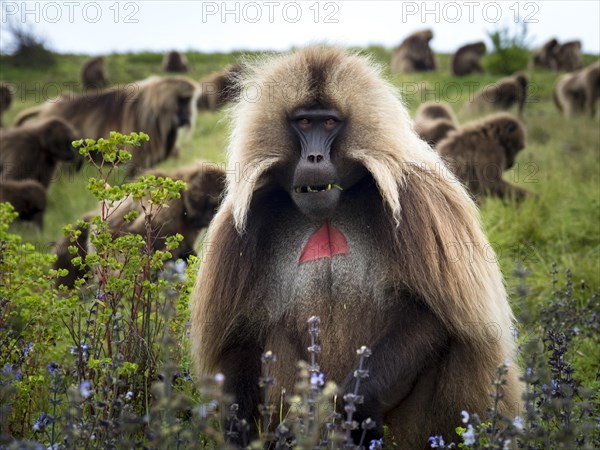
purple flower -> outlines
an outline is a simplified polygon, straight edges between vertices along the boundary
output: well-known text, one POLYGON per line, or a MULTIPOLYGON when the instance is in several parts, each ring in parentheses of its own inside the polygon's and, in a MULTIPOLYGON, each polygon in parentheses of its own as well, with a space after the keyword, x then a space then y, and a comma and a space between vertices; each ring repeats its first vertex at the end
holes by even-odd
POLYGON ((82 397, 87 398, 92 394, 91 386, 91 382, 87 380, 84 380, 80 385, 79 389, 82 397))
POLYGON ((42 412, 40 416, 36 421, 32 427, 32 428, 35 432, 42 431, 51 423, 50 419, 45 412, 42 412))
POLYGON ((522 431, 524 427, 523 422, 520 416, 515 416, 513 423, 514 427, 520 431, 522 431))
POLYGON ((383 439, 381 438, 377 440, 371 440, 369 447, 369 450, 381 450, 383 447, 383 439))
POLYGON ((462 434, 464 444, 468 445, 472 445, 475 444, 476 440, 475 433, 473 426, 469 423, 467 431, 466 431, 462 434))
POLYGON ((442 436, 432 436, 428 438, 429 442, 431 448, 438 448, 442 447, 446 444, 445 443, 442 436))
POLYGON ((53 375, 59 367, 57 363, 53 362, 52 362, 46 365, 46 367, 48 372, 53 375))
POLYGON ((465 423, 467 423, 469 420, 469 414, 468 412, 463 410, 464 411, 461 411, 462 418, 462 422, 465 423))
POLYGON ((324 374, 322 373, 318 373, 318 374, 313 372, 311 375, 310 382, 311 386, 316 387, 316 386, 320 387, 324 386, 325 382, 324 381, 324 374))
POLYGON ((27 346, 27 347, 22 350, 22 354, 23 358, 24 358, 28 357, 30 353, 33 348, 33 342, 30 342, 27 346))

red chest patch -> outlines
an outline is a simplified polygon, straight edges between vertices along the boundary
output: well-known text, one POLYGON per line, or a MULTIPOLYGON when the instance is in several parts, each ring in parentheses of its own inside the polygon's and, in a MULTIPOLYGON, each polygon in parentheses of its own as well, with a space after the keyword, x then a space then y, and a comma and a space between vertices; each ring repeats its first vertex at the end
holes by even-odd
POLYGON ((325 258, 331 258, 336 255, 347 253, 349 249, 347 241, 343 233, 338 229, 326 222, 323 226, 316 231, 310 238, 302 250, 299 260, 299 264, 318 259, 325 258))

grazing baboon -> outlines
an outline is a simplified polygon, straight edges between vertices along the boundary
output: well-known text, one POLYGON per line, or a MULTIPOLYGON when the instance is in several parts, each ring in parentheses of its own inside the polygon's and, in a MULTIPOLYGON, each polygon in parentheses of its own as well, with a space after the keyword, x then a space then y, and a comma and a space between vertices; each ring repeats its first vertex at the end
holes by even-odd
POLYGON ((507 110, 517 104, 519 116, 523 114, 525 103, 527 99, 528 85, 528 78, 524 73, 519 72, 511 76, 504 78, 493 84, 487 85, 474 95, 473 99, 465 105, 468 112, 473 113, 481 113, 488 110, 507 110))
POLYGON ((556 69, 560 71, 572 71, 580 69, 582 64, 581 61, 581 41, 572 41, 561 44, 554 48, 554 56, 556 69))
POLYGON ((532 64, 534 68, 544 68, 553 70, 557 70, 555 55, 555 51, 559 44, 557 40, 553 38, 547 42, 541 47, 539 49, 535 50, 532 56, 532 64))
POLYGON ((88 60, 83 65, 81 71, 81 78, 82 84, 85 89, 103 89, 107 84, 107 78, 104 63, 105 61, 103 56, 99 56, 88 60))
MULTIPOLYGON (((200 231, 208 226, 215 213, 224 189, 225 181, 225 170, 213 163, 203 162, 192 167, 171 172, 154 170, 145 172, 140 175, 152 175, 158 177, 170 177, 175 180, 184 180, 187 184, 187 188, 181 192, 181 198, 172 200, 167 207, 160 210, 153 219, 152 241, 151 243, 152 251, 164 250, 167 237, 180 233, 184 238, 177 249, 171 250, 173 260, 195 255, 194 244, 200 231)), ((129 234, 147 235, 145 218, 142 205, 149 206, 144 199, 141 203, 130 198, 108 212, 108 226, 114 236, 129 234), (124 217, 134 210, 141 214, 136 219, 127 223, 124 217)), ((82 277, 86 271, 74 267, 71 262, 74 256, 68 252, 69 245, 76 245, 78 249, 78 256, 84 257, 89 251, 93 251, 89 242, 89 229, 78 227, 83 232, 73 244, 69 237, 64 237, 57 245, 55 251, 58 257, 55 267, 69 270, 69 275, 59 279, 57 283, 72 287, 76 279, 82 277)), ((82 219, 87 222, 99 213, 88 213, 82 219)))
POLYGON ((189 65, 185 56, 177 51, 171 51, 164 55, 162 66, 165 72, 178 73, 186 73, 189 69, 189 65))
POLYGON ((430 101, 421 104, 417 110, 414 121, 414 128, 417 134, 432 147, 436 147, 437 143, 447 136, 449 132, 457 129, 458 121, 449 105, 448 104, 430 101))
POLYGON ((435 70, 436 66, 433 52, 429 46, 429 42, 433 37, 433 32, 430 30, 423 30, 425 31, 416 32, 405 39, 393 52, 391 66, 393 73, 407 73, 425 71, 431 71, 435 70))
POLYGON ((12 102, 13 97, 12 92, 9 86, 3 83, 0 83, 0 128, 3 124, 2 118, 4 113, 9 109, 12 102))
POLYGON ((177 77, 151 77, 139 82, 107 89, 91 95, 64 97, 51 103, 25 110, 17 117, 17 125, 39 117, 56 116, 66 119, 78 129, 80 137, 96 139, 109 136, 110 131, 119 131, 123 133, 130 133, 134 131, 143 131, 149 135, 151 141, 142 143, 141 147, 132 150, 132 163, 127 167, 130 174, 137 169, 150 167, 177 153, 176 142, 179 128, 185 126, 189 127, 193 124, 195 111, 194 105, 197 85, 189 79, 177 77))
POLYGON ((484 71, 480 63, 480 59, 486 52, 486 47, 484 42, 478 42, 466 45, 458 49, 456 53, 453 55, 451 63, 452 73, 455 76, 463 76, 475 73, 483 73, 484 71))
POLYGON ((71 142, 77 138, 77 134, 73 127, 65 121, 58 118, 49 118, 38 122, 18 127, 0 130, 0 181, 32 179, 37 181, 47 188, 52 180, 58 162, 69 162, 78 160, 79 155, 71 142))
POLYGON ((556 83, 553 94, 554 101, 558 109, 564 113, 567 117, 579 114, 587 114, 591 117, 594 117, 596 113, 596 104, 600 96, 600 61, 598 61, 585 68, 575 72, 563 75, 556 83))
POLYGON ((7 181, 0 181, 0 202, 10 202, 19 216, 20 220, 33 222, 41 229, 43 226, 43 215, 46 208, 47 200, 47 196, 46 189, 38 182, 34 180, 11 180, 7 181))
POLYGON ((502 198, 513 197, 517 200, 522 200, 528 193, 524 190, 507 182, 502 179, 503 172, 513 167, 517 154, 525 147, 525 130, 519 121, 509 113, 497 113, 479 121, 463 125, 460 130, 453 132, 437 146, 436 150, 447 162, 450 168, 466 185, 474 197, 478 199, 481 195, 492 195, 502 198))
POLYGON ((222 71, 210 75, 201 81, 201 92, 197 102, 197 108, 201 110, 215 110, 227 103, 234 100, 239 95, 239 89, 237 89, 237 81, 241 76, 243 69, 241 64, 236 63, 230 65, 222 71))
MULTIPOLYGON (((205 237, 208 247, 192 296, 191 335, 192 354, 197 375, 224 374, 224 389, 239 404, 238 417, 250 424, 250 437, 257 435, 255 424, 259 422, 259 402, 279 408, 281 388, 292 394, 296 379, 295 361, 308 358, 307 320, 314 315, 320 316, 320 370, 346 393, 354 390, 355 350, 365 344, 373 350, 365 365, 370 377, 362 379, 358 394, 364 397, 352 418, 360 423, 370 416, 378 426, 366 432, 365 442, 381 437, 386 423, 401 449, 426 449, 428 436, 441 434, 452 440, 463 409, 483 415, 490 403, 495 367, 514 356, 514 343, 510 333, 513 317, 497 263, 479 224, 477 209, 462 185, 445 168, 440 158, 413 132, 410 118, 394 87, 382 80, 379 70, 362 57, 336 48, 314 47, 278 56, 246 71, 244 85, 272 86, 270 93, 252 101, 242 99, 234 106, 226 196, 205 237), (278 357, 269 374, 278 382, 269 399, 258 398, 262 353, 269 349, 278 357), (494 324, 499 332, 494 340, 479 326, 472 324, 494 324), (233 169, 252 168, 252 175, 239 177, 233 169), (289 90, 297 94, 291 101, 289 90)), ((515 415, 522 393, 514 363, 502 391, 499 409, 505 415, 515 415)), ((364 430, 352 431, 356 444, 364 430)))

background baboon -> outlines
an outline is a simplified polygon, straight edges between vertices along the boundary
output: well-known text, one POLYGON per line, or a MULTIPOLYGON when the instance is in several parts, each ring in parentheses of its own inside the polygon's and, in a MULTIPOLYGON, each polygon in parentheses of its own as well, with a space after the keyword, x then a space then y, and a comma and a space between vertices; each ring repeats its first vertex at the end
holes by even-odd
POLYGON ((242 64, 236 63, 230 65, 222 71, 210 75, 201 81, 201 92, 197 102, 197 108, 201 110, 216 110, 224 104, 233 100, 238 96, 237 81, 240 78, 243 68, 242 64))
POLYGON ((19 115, 16 123, 21 124, 39 117, 57 116, 69 121, 77 128, 80 137, 97 139, 101 137, 108 137, 110 131, 129 133, 133 131, 142 131, 150 135, 150 141, 144 143, 138 148, 132 150, 132 162, 128 167, 130 174, 139 168, 147 168, 177 153, 176 142, 179 127, 185 126, 189 127, 193 124, 195 111, 194 104, 198 86, 189 79, 177 77, 152 77, 138 82, 123 86, 118 86, 98 92, 92 96, 66 97, 54 102, 26 110, 19 115))
POLYGON ((85 89, 99 89, 104 88, 107 84, 107 78, 104 63, 105 61, 103 56, 99 56, 88 60, 83 65, 81 69, 81 78, 82 84, 85 89))
POLYGON ((407 73, 423 71, 431 71, 435 70, 436 66, 433 52, 429 46, 429 42, 433 37, 433 32, 430 30, 423 30, 425 31, 416 32, 405 39, 393 52, 391 66, 393 73, 407 73))
POLYGON ((557 82, 554 88, 554 100, 557 107, 561 111, 567 116, 586 113, 594 118, 596 111, 596 104, 600 95, 600 60, 581 70, 568 74, 563 75, 557 82))
POLYGON ((13 97, 12 92, 9 86, 3 83, 0 83, 0 128, 3 124, 2 118, 4 113, 9 109, 12 102, 13 97))
MULTIPOLYGON (((202 162, 190 168, 169 172, 152 170, 140 175, 153 175, 157 177, 170 177, 175 180, 184 180, 187 184, 187 188, 181 192, 181 198, 173 200, 153 218, 152 243, 152 251, 164 250, 167 237, 178 233, 185 237, 178 248, 171 251, 173 260, 194 255, 194 244, 201 229, 206 228, 214 216, 224 189, 225 181, 225 171, 215 163, 202 162)), ((147 236, 146 227, 142 204, 129 198, 109 213, 108 225, 113 235, 136 234, 147 236), (124 216, 134 210, 138 211, 141 216, 130 222, 125 221, 124 216)), ((63 284, 72 288, 76 279, 82 277, 86 271, 73 267, 71 262, 74 256, 68 252, 69 245, 75 245, 79 248, 78 256, 85 257, 88 251, 92 250, 88 241, 89 230, 80 228, 82 232, 76 243, 71 243, 70 238, 65 236, 57 245, 55 251, 58 257, 55 267, 69 270, 69 274, 58 280, 58 284, 63 284)), ((82 220, 89 222, 97 213, 85 214, 82 220)))
POLYGON ((562 71, 572 71, 580 69, 582 64, 581 61, 581 41, 572 41, 561 44, 554 48, 554 56, 556 69, 562 71))
MULTIPOLYGON (((210 244, 192 295, 191 336, 192 354, 198 374, 224 373, 224 390, 234 396, 240 418, 245 418, 255 432, 259 398, 260 354, 272 349, 279 361, 269 369, 278 384, 268 401, 277 406, 281 387, 291 392, 296 380, 295 361, 307 358, 308 337, 306 322, 311 315, 321 316, 319 368, 346 393, 354 387, 355 350, 365 344, 373 350, 364 367, 370 371, 359 392, 364 398, 353 417, 358 423, 370 416, 378 425, 367 433, 365 442, 380 437, 384 422, 398 439, 400 449, 428 449, 427 437, 439 433, 452 439, 462 409, 483 414, 490 401, 490 381, 497 366, 513 355, 514 343, 509 330, 513 318, 497 263, 484 250, 490 247, 479 225, 476 207, 461 184, 449 173, 444 175, 440 157, 415 135, 406 109, 393 89, 363 57, 327 47, 313 47, 269 60, 246 74, 246 83, 262 85, 272 83, 273 91, 252 102, 240 100, 233 108, 233 129, 229 150, 229 167, 254 167, 251 177, 237 177, 229 170, 226 196, 205 238, 210 244), (467 324, 492 322, 500 327, 502 339, 490 340, 481 329, 467 324), (284 88, 299 93, 292 102, 284 88)), ((515 415, 521 392, 516 369, 512 364, 499 406, 502 413, 515 415)), ((353 432, 356 443, 363 430, 353 432)))
POLYGON ((48 187, 52 179, 57 165, 59 161, 67 162, 77 160, 79 156, 76 150, 72 145, 72 141, 77 138, 76 132, 70 124, 58 118, 50 118, 38 122, 14 128, 0 130, 0 181, 32 179, 41 183, 44 187, 48 187))
POLYGON ((189 65, 185 56, 177 51, 171 51, 164 55, 162 67, 165 72, 178 73, 184 73, 189 71, 189 65))
POLYGON ((0 181, 0 202, 8 202, 12 204, 16 212, 19 212, 19 219, 25 221, 32 221, 41 229, 43 225, 43 215, 46 208, 47 200, 47 196, 46 189, 38 182, 34 180, 9 180, 7 181, 0 181))
POLYGON ((457 129, 458 121, 449 105, 445 103, 441 103, 430 101, 420 105, 415 114, 414 125, 415 132, 425 141, 431 146, 436 147, 437 143, 447 136, 449 132, 457 129))
POLYGON ((452 74, 455 76, 463 76, 475 73, 483 73, 484 71, 480 63, 480 59, 486 53, 486 47, 484 42, 478 42, 466 45, 458 49, 452 58, 451 64, 452 74))
POLYGON ((466 184, 473 196, 477 198, 486 194, 494 195, 503 198, 512 196, 519 200, 525 197, 528 192, 501 179, 504 172, 514 166, 516 155, 525 147, 525 132, 523 127, 517 119, 508 113, 498 113, 487 117, 480 121, 466 124, 459 130, 450 133, 448 137, 438 144, 437 151, 447 162, 451 170, 466 184))
POLYGON ((538 49, 534 51, 532 58, 533 68, 544 68, 553 70, 557 70, 555 55, 555 50, 559 44, 555 38, 551 39, 538 49))
POLYGON ((519 72, 511 76, 504 78, 493 84, 485 86, 475 94, 473 99, 465 105, 468 112, 475 113, 480 113, 486 110, 507 110, 516 104, 518 107, 518 114, 522 115, 527 98, 528 82, 527 76, 523 72, 519 72))

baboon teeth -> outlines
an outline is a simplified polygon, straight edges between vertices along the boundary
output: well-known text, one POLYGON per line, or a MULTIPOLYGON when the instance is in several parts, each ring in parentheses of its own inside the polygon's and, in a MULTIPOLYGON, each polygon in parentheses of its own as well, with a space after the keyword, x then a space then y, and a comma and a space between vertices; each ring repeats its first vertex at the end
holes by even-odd
POLYGON ((299 186, 295 188, 295 192, 298 193, 310 193, 327 191, 331 190, 334 186, 333 184, 326 184, 328 185, 306 186, 299 186))

